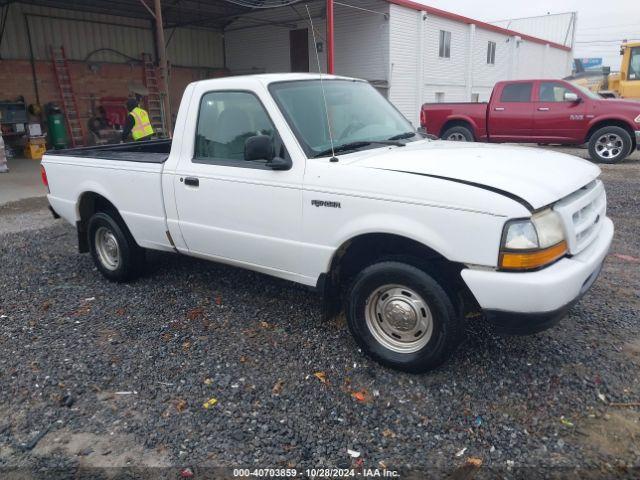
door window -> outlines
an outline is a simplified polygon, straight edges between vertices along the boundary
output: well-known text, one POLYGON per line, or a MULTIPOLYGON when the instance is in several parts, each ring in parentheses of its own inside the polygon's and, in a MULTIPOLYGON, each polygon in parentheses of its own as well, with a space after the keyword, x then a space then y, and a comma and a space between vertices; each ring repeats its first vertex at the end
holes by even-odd
POLYGON ((640 80, 640 47, 633 47, 631 50, 629 70, 628 80, 640 80))
POLYGON ((262 161, 246 161, 244 154, 245 143, 248 138, 258 135, 267 135, 271 137, 274 143, 276 154, 284 157, 284 147, 276 132, 275 128, 263 106, 253 93, 225 91, 227 92, 210 92, 203 95, 200 104, 197 127, 194 162, 203 163, 219 163, 250 167, 266 163, 266 159, 262 161))
POLYGON ((530 102, 531 100, 532 86, 534 85, 531 83, 513 83, 505 86, 502 92, 501 97, 501 102, 530 102))
POLYGON ((561 83, 553 82, 541 82, 540 86, 539 97, 539 102, 565 102, 564 97, 565 93, 575 93, 570 89, 561 83))

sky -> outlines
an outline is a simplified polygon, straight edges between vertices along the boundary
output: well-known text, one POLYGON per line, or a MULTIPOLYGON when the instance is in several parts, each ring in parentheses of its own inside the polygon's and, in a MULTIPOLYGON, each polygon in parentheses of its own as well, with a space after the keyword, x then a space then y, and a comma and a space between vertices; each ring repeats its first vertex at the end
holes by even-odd
POLYGON ((535 0, 531 1, 517 0, 419 0, 421 3, 483 21, 488 21, 544 15, 551 13, 578 12, 577 21, 576 43, 574 53, 575 58, 592 57, 602 57, 604 65, 611 66, 612 70, 618 70, 620 66, 619 45, 623 39, 640 40, 640 0, 535 0))

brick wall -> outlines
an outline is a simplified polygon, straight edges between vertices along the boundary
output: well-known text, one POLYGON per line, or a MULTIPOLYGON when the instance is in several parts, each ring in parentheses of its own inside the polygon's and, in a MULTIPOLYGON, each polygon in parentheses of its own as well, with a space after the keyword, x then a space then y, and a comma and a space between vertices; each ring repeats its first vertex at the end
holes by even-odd
MULTIPOLYGON (((143 84, 143 70, 141 65, 106 63, 94 64, 98 67, 92 70, 89 63, 69 61, 69 68, 78 107, 85 131, 87 119, 91 116, 91 98, 95 99, 95 104, 99 105, 99 99, 106 96, 119 97, 127 97, 130 83, 143 84)), ((30 61, 26 60, 0 60, 0 99, 14 100, 22 94, 27 104, 36 103, 36 98, 30 61)), ((169 87, 173 119, 177 113, 184 89, 190 82, 223 75, 222 71, 203 68, 174 67, 171 71, 169 87)), ((40 102, 42 106, 52 101, 61 106, 58 88, 51 61, 36 61, 36 73, 40 102)))

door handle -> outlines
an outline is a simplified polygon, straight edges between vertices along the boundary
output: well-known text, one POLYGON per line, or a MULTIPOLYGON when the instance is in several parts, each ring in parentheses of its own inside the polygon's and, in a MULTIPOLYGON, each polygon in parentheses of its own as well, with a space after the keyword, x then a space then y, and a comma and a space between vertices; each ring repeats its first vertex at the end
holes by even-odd
POLYGON ((541 111, 548 111, 550 110, 549 107, 538 107, 538 109, 536 110, 541 111))
POLYGON ((199 179, 196 177, 186 177, 184 180, 185 185, 196 187, 200 186, 199 185, 199 179))
POLYGON ((503 111, 506 109, 503 107, 495 107, 494 110, 497 111, 503 111))

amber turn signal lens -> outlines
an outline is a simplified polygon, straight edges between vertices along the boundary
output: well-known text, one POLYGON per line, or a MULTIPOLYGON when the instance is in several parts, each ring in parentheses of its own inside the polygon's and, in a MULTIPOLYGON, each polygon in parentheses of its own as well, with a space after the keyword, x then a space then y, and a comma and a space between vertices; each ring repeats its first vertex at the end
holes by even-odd
POLYGON ((565 240, 553 246, 545 249, 523 253, 511 252, 500 252, 499 267, 505 270, 529 270, 542 267, 551 263, 565 255, 567 251, 567 245, 565 240))

